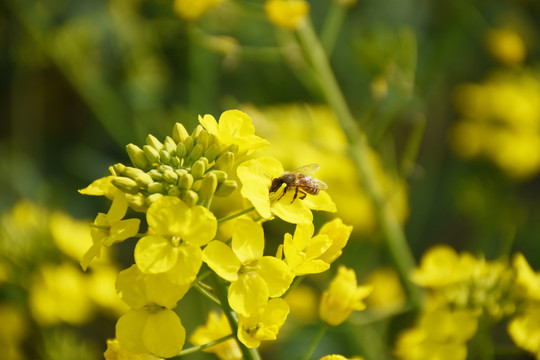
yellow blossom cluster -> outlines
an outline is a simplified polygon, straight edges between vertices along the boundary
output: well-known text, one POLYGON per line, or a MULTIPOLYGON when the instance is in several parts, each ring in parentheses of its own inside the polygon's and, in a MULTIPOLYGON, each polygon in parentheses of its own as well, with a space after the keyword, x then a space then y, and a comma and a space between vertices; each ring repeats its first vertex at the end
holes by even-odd
POLYGON ((460 156, 466 159, 480 157, 485 158, 492 162, 510 177, 516 179, 527 179, 537 174, 540 169, 540 81, 537 73, 527 69, 522 70, 501 70, 495 73, 482 83, 478 84, 473 83, 460 85, 456 90, 456 107, 460 115, 459 121, 452 127, 449 138, 451 147, 460 156))
MULTIPOLYGON (((268 141, 257 136, 249 115, 237 110, 223 112, 218 122, 211 115, 199 116, 199 124, 190 135, 181 123, 175 124, 172 135, 162 142, 150 134, 143 148, 131 143, 126 148, 133 165, 116 164, 110 168, 111 175, 97 180, 79 192, 89 195, 106 196, 113 200, 108 213, 99 213, 91 227, 92 244, 82 257, 81 264, 85 270, 103 250, 128 239, 136 239, 133 256, 135 264, 117 274, 116 289, 119 296, 130 308, 116 323, 116 340, 109 342, 106 357, 111 360, 123 354, 145 354, 156 357, 167 358, 181 354, 186 339, 223 359, 245 358, 264 341, 275 340, 290 311, 289 305, 284 298, 294 280, 309 274, 323 273, 340 256, 353 229, 338 218, 328 221, 316 232, 313 223, 313 211, 336 212, 336 206, 324 188, 311 189, 316 183, 313 173, 302 175, 307 183, 297 184, 291 181, 278 181, 286 170, 277 159, 259 152, 268 146, 268 141), (190 289, 197 289, 220 308, 222 312, 210 312, 207 322, 188 336, 176 309, 182 306, 180 302, 190 289), (277 217, 296 226, 294 234, 285 233, 276 255, 265 253, 266 234, 262 224, 277 217), (217 196, 232 204, 245 203, 248 207, 235 213, 228 209, 224 218, 211 205, 217 196), (147 232, 140 235, 141 219, 126 217, 129 208, 145 213, 147 232), (217 235, 221 226, 229 226, 230 239, 219 240, 217 235), (207 276, 214 277, 213 287, 204 281, 207 276)), ((371 291, 370 287, 357 285, 354 270, 341 267, 321 303, 320 316, 327 324, 336 325, 346 320, 352 311, 365 309, 364 299, 371 291)))
POLYGON ((540 274, 534 272, 523 255, 519 253, 515 254, 511 264, 501 260, 488 261, 481 257, 476 257, 466 252, 458 253, 448 245, 438 245, 425 253, 418 268, 411 275, 412 281, 428 290, 426 303, 415 326, 402 332, 398 338, 396 346, 396 355, 401 359, 437 359, 442 358, 467 359, 467 342, 477 334, 480 320, 492 324, 508 319, 508 333, 516 345, 539 356, 540 350, 540 328, 538 321, 538 310, 540 306, 540 274))
POLYGON ((67 326, 77 327, 86 325, 102 314, 116 318, 127 309, 113 289, 118 270, 105 252, 91 273, 82 273, 77 264, 86 250, 92 242, 87 221, 75 219, 63 212, 49 209, 36 203, 26 200, 20 200, 11 208, 0 215, 0 285, 6 294, 15 292, 21 294, 14 299, 9 296, 3 296, 0 300, 0 316, 3 322, 0 333, 0 354, 7 359, 24 359, 23 343, 36 330, 31 327, 36 326, 44 330, 57 329, 67 326))

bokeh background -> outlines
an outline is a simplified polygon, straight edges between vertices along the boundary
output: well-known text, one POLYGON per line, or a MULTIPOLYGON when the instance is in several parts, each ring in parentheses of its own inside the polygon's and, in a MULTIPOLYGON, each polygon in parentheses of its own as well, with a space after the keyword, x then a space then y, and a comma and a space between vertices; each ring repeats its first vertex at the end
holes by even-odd
MULTIPOLYGON (((0 0, 0 315, 0 357, 6 359, 101 359, 106 339, 114 336, 114 323, 124 308, 114 298, 114 273, 133 261, 120 250, 106 255, 97 268, 84 274, 77 263, 89 243, 88 223, 109 205, 106 199, 81 196, 77 191, 105 174, 109 165, 129 162, 124 146, 129 143, 141 145, 149 132, 161 139, 170 134, 174 122, 180 122, 192 131, 200 114, 218 115, 226 109, 239 108, 251 115, 258 134, 273 143, 269 151, 290 168, 314 162, 322 164, 318 176, 327 183, 343 220, 356 228, 340 262, 355 268, 360 281, 373 280, 373 270, 384 280, 395 276, 369 201, 361 189, 356 170, 348 159, 345 137, 312 77, 292 32, 274 27, 264 15, 262 0, 222 0, 197 19, 189 20, 174 11, 172 1, 120 0, 96 1, 80 0, 0 0)), ((330 56, 332 66, 355 118, 367 136, 380 171, 379 178, 403 227, 410 247, 417 260, 431 245, 442 243, 494 260, 520 250, 534 269, 540 269, 540 20, 540 2, 533 0, 394 0, 388 1, 362 0, 346 10, 330 0, 310 1, 310 16, 330 56)), ((356 325, 366 323, 360 335, 346 326, 330 330, 318 351, 362 354, 371 359, 390 358, 396 333, 411 322, 406 313, 379 321, 360 316, 351 320, 356 325)), ((299 358, 316 332, 308 310, 305 319, 293 319, 279 343, 263 348, 268 359, 299 358)), ((199 298, 186 298, 180 308, 201 310, 181 315, 188 331, 207 318, 199 298)), ((391 288, 378 302, 403 301, 400 289, 391 288)), ((280 222, 269 231, 293 231, 292 227, 280 222)), ((213 355, 193 354, 185 359, 206 359, 213 355)), ((531 358, 523 352, 508 358, 531 358)), ((327 278, 314 279, 315 288, 327 278)), ((318 224, 329 218, 319 215, 318 224)))

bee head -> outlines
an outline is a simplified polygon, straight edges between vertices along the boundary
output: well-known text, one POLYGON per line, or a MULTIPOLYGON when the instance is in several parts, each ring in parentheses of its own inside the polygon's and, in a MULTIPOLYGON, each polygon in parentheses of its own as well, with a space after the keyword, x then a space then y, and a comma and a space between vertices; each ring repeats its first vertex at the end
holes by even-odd
POLYGON ((281 186, 284 182, 281 178, 274 178, 272 181, 269 191, 269 193, 273 193, 277 191, 281 186))

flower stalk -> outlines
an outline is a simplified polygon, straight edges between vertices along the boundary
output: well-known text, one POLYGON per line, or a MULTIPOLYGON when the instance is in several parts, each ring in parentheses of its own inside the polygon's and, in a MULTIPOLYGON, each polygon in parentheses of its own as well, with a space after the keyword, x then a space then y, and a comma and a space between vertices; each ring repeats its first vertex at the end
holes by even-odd
POLYGON ((388 248, 402 280, 408 292, 410 300, 414 306, 418 306, 421 297, 420 290, 408 278, 410 271, 415 267, 415 261, 402 229, 384 194, 383 190, 377 181, 369 155, 369 145, 366 138, 358 128, 332 70, 323 47, 315 32, 312 23, 308 19, 304 25, 297 30, 299 43, 314 71, 320 84, 320 89, 328 103, 335 113, 350 146, 350 155, 360 174, 364 189, 374 204, 377 219, 384 236, 388 248))

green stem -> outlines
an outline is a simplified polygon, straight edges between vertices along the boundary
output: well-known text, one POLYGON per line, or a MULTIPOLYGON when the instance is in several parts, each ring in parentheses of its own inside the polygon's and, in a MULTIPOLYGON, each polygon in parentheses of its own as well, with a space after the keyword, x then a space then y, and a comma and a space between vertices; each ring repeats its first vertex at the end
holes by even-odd
POLYGON ((421 298, 420 289, 409 280, 409 274, 415 266, 415 261, 407 242, 403 231, 394 213, 385 197, 383 190, 377 179, 375 169, 370 156, 370 148, 365 135, 360 132, 347 104, 344 96, 337 82, 323 48, 315 33, 312 23, 308 21, 297 32, 300 45, 318 77, 320 88, 328 103, 335 113, 345 135, 350 145, 350 155, 360 174, 364 190, 374 205, 377 220, 382 231, 391 256, 395 263, 402 281, 408 292, 410 300, 413 305, 418 306, 421 298))
POLYGON ((194 288, 211 301, 217 305, 221 307, 222 305, 221 301, 208 289, 208 286, 200 282, 196 282, 192 284, 193 289, 194 288))
POLYGON ((342 27, 347 11, 346 7, 334 1, 331 1, 325 19, 321 32, 320 39, 322 45, 328 57, 331 57, 336 41, 342 27))
POLYGON ((319 330, 305 354, 302 360, 309 360, 309 359, 314 352, 324 335, 328 329, 329 326, 325 323, 322 323, 322 324, 319 330))
POLYGON ((212 341, 206 344, 201 345, 182 350, 177 356, 178 357, 200 351, 207 348, 226 341, 235 337, 232 333, 228 335, 223 337, 212 341))
MULTIPOLYGON (((231 308, 228 302, 228 293, 227 286, 224 280, 218 276, 214 275, 216 295, 220 302, 223 310, 228 320, 232 330, 233 335, 238 333, 238 319, 237 315, 231 308)), ((252 349, 248 348, 242 343, 238 341, 240 347, 243 354, 243 360, 261 360, 260 356, 257 349, 252 349)))
POLYGON ((250 208, 242 210, 242 211, 229 215, 218 220, 218 224, 231 220, 235 218, 243 215, 253 211, 255 210, 255 207, 250 207, 250 208))

